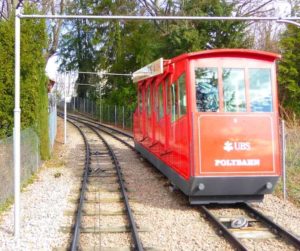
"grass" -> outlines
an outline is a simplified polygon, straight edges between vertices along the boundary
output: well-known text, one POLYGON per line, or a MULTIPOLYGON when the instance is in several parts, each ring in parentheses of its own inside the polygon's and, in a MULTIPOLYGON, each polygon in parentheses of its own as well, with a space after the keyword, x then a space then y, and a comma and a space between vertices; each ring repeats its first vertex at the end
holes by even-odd
POLYGON ((4 203, 0 204, 0 217, 2 214, 3 213, 9 209, 13 203, 14 202, 13 197, 11 197, 7 199, 4 203))
MULTIPOLYGON (((0 216, 12 206, 14 202, 14 197, 12 196, 7 199, 7 200, 0 204, 0 216)), ((34 183, 35 182, 37 178, 37 174, 30 175, 32 176, 28 178, 26 182, 22 184, 21 188, 21 192, 23 192, 29 185, 34 183)))
MULTIPOLYGON (((300 206, 300 127, 294 123, 293 125, 288 127, 286 131, 287 131, 286 144, 286 165, 287 189, 287 193, 288 199, 298 206, 300 206)), ((281 179, 276 189, 275 194, 280 197, 283 197, 283 183, 281 179)))

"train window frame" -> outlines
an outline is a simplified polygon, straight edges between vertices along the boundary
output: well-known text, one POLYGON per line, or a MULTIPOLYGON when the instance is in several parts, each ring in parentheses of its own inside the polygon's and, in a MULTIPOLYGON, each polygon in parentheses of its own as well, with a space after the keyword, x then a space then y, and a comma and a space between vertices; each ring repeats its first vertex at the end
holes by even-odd
POLYGON ((247 90, 246 83, 246 69, 244 66, 243 68, 237 67, 229 67, 225 66, 227 67, 222 67, 222 82, 223 104, 223 112, 247 112, 247 99, 246 88, 247 90), (224 78, 225 74, 226 70, 229 74, 228 80, 224 78), (233 78, 240 78, 240 79, 233 81, 233 78), (238 83, 237 85, 235 84, 238 83), (231 103, 228 102, 233 102, 231 103))
MULTIPOLYGON (((219 67, 211 66, 197 66, 194 68, 195 80, 195 92, 196 110, 199 112, 219 112, 220 110, 220 103, 219 84, 220 86, 219 71, 220 71, 219 67), (210 83, 202 83, 207 84, 203 87, 203 92, 200 91, 201 79, 202 78, 198 78, 199 83, 197 83, 197 70, 202 70, 200 69, 207 70, 214 70, 209 73, 213 73, 213 77, 211 77, 210 83), (203 98, 201 97, 205 97, 205 99, 203 98), (204 90, 205 87, 206 90, 204 90)), ((208 79, 210 78, 205 78, 208 79)))
POLYGON ((271 68, 259 68, 250 67, 252 68, 248 68, 249 89, 249 101, 250 111, 253 112, 273 112, 274 110, 273 103, 273 99, 272 70, 271 68), (258 84, 253 88, 252 89, 253 84, 251 80, 251 71, 267 71, 268 73, 268 81, 264 81, 269 83, 268 84, 268 95, 262 95, 264 92, 261 87, 263 87, 263 82, 260 78, 259 84, 258 84), (254 110, 253 107, 253 101, 262 100, 260 99, 264 99, 265 101, 259 101, 254 110), (267 101, 268 105, 264 107, 264 103, 266 103, 266 99, 266 98, 270 100, 267 101), (252 92, 255 90, 255 93, 252 92))

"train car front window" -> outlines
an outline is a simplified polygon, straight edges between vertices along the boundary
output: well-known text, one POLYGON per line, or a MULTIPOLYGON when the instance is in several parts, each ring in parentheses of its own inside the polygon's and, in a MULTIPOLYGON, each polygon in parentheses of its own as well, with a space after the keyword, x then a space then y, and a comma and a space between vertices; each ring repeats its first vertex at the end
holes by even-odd
POLYGON ((249 69, 250 81, 250 103, 251 111, 254 112, 273 112, 272 101, 271 77, 271 70, 269 69, 249 69))
POLYGON ((244 69, 232 68, 223 68, 222 78, 223 80, 223 89, 224 107, 224 111, 227 112, 245 112, 246 110, 246 103, 245 84, 245 80, 244 69))
POLYGON ((218 112, 219 110, 219 106, 218 83, 218 72, 217 68, 196 68, 195 70, 196 92, 196 103, 198 112, 218 112))

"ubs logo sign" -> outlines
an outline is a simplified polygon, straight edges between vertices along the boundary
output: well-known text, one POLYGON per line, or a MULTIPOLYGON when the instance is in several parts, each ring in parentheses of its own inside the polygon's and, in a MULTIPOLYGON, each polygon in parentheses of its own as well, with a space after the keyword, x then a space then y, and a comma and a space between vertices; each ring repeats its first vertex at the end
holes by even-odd
POLYGON ((223 149, 228 152, 235 151, 249 151, 251 150, 251 146, 250 142, 236 142, 226 141, 224 144, 223 149))

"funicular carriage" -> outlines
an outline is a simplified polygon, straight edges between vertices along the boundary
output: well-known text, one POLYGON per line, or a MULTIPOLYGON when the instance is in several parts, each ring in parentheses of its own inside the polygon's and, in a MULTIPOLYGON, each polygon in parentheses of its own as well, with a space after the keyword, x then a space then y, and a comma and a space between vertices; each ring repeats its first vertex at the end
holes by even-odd
POLYGON ((134 73, 134 82, 138 82, 138 106, 134 115, 134 136, 136 149, 163 173, 167 176, 170 181, 188 196, 191 204, 220 203, 231 203, 247 201, 258 201, 263 199, 264 194, 271 193, 281 173, 279 127, 278 122, 276 70, 275 62, 279 55, 267 52, 239 49, 220 49, 184 54, 169 60, 159 60, 134 73))

